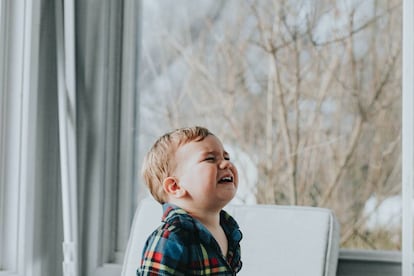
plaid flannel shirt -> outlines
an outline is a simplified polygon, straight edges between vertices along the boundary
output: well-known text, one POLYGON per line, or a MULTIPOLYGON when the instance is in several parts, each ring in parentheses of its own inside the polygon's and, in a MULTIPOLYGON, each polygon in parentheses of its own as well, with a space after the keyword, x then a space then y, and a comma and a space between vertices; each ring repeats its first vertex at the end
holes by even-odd
POLYGON ((237 223, 229 214, 224 211, 220 211, 220 223, 228 239, 228 252, 226 257, 222 254, 218 243, 204 225, 192 217, 184 210, 174 205, 168 203, 163 205, 164 213, 161 226, 154 231, 147 240, 142 255, 141 265, 137 272, 137 276, 146 275, 234 275, 240 270, 242 265, 240 253, 240 242, 242 234, 237 223))

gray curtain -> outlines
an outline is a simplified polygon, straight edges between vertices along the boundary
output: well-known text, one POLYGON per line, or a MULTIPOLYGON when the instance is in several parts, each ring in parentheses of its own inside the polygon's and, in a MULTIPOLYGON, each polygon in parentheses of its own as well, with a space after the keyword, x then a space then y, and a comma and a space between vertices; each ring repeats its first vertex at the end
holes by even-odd
POLYGON ((133 184, 137 181, 136 156, 136 139, 138 103, 137 82, 137 66, 139 39, 139 1, 110 1, 90 0, 88 1, 76 1, 76 44, 77 112, 78 172, 81 245, 80 255, 82 271, 91 272, 106 263, 122 262, 122 253, 125 249, 134 208, 135 189, 133 184))
MULTIPOLYGON (((74 133, 76 150, 76 178, 70 185, 76 185, 77 212, 74 216, 78 223, 78 263, 77 267, 78 275, 119 275, 135 206, 137 172, 136 168, 138 119, 137 62, 139 50, 140 0, 74 0, 75 60, 76 79, 75 88, 76 102, 75 106, 76 118, 74 133)), ((34 179, 30 179, 31 190, 26 196, 29 203, 16 206, 34 206, 29 212, 31 229, 22 229, 29 247, 19 249, 19 256, 25 256, 16 266, 19 273, 30 276, 63 275, 62 266, 63 258, 62 247, 64 228, 62 209, 62 194, 60 162, 62 158, 59 144, 61 140, 58 95, 59 86, 58 77, 60 61, 57 57, 60 31, 58 23, 64 21, 64 0, 23 0, 22 4, 7 0, 0 4, 0 39, 12 37, 9 30, 20 30, 12 26, 18 21, 13 15, 30 13, 35 24, 39 24, 26 45, 38 50, 30 60, 30 82, 36 85, 28 89, 28 94, 36 95, 36 100, 28 104, 31 110, 36 110, 36 117, 33 121, 35 131, 30 134, 33 144, 29 149, 34 154, 29 170, 34 169, 34 179), (19 12, 16 7, 33 7, 33 11, 19 12)), ((0 80, 7 79, 7 85, 0 86, 0 103, 6 105, 11 93, 7 88, 13 86, 13 76, 22 73, 14 70, 11 62, 0 67, 5 72, 0 80)), ((14 53, 13 41, 3 41, 0 48, 1 60, 14 53)), ((0 176, 0 200, 12 183, 0 176)), ((7 128, 18 128, 23 126, 6 123, 0 119, 0 133, 7 133, 7 128)), ((9 267, 3 267, 6 252, 2 249, 0 253, 0 272, 9 267)), ((1 113, 11 120, 8 109, 1 113)), ((9 141, 0 137, 0 142, 7 146, 9 141)), ((4 233, 0 230, 0 242, 5 238, 4 233)), ((0 164, 7 164, 8 154, 0 164)), ((5 146, 1 145, 0 152, 5 151, 5 146)), ((63 110, 69 114, 71 110, 63 110)))

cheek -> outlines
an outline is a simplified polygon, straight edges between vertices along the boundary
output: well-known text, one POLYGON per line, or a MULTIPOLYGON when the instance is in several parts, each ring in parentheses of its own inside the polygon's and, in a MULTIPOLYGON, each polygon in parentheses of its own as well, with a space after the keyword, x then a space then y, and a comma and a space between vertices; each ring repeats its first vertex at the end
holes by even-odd
POLYGON ((233 165, 232 170, 234 177, 236 185, 237 183, 238 185, 238 172, 237 168, 233 165))

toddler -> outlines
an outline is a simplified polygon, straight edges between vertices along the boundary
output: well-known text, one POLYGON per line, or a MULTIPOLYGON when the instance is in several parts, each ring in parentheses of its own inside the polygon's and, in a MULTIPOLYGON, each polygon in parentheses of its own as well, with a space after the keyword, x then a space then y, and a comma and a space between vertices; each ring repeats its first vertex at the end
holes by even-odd
POLYGON ((152 195, 163 207, 162 223, 147 239, 143 252, 140 267, 137 271, 137 275, 234 275, 241 269, 240 242, 242 235, 235 220, 229 214, 221 209, 232 200, 236 193, 238 185, 238 175, 237 170, 219 139, 207 129, 202 127, 183 128, 167 133, 158 139, 147 154, 145 158, 142 171, 144 179, 152 195))

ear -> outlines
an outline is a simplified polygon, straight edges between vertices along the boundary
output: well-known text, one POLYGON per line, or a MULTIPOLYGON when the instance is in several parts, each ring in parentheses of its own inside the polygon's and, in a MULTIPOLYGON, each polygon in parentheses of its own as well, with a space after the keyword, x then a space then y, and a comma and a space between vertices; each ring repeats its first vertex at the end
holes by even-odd
POLYGON ((166 193, 170 196, 177 198, 179 198, 185 195, 186 191, 178 182, 178 179, 174 177, 168 177, 164 179, 163 184, 163 188, 166 193))

